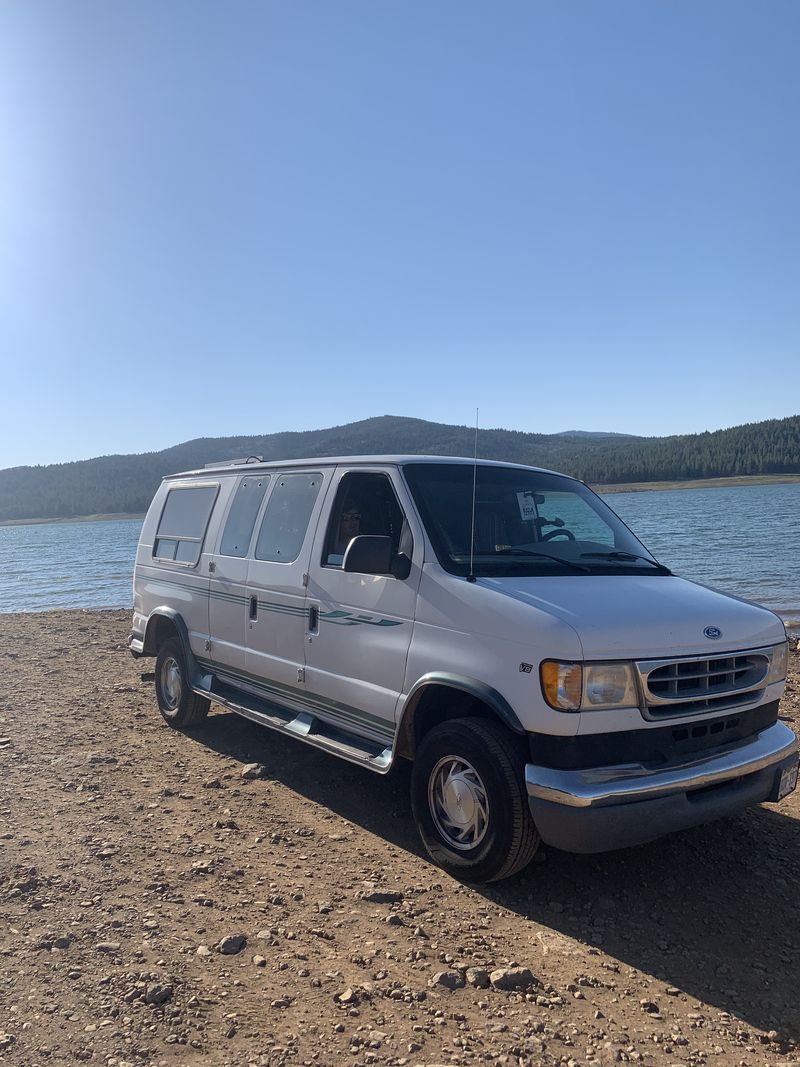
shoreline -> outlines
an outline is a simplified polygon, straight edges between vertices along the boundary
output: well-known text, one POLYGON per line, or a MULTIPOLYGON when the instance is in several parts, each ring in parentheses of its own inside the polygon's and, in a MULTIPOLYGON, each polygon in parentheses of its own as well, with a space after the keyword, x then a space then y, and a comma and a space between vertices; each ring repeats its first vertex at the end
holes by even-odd
POLYGON ((0 527, 36 525, 67 524, 106 521, 143 521, 146 513, 99 513, 94 515, 63 517, 29 518, 0 520, 0 527))
MULTIPOLYGON (((752 486, 784 484, 792 484, 800 482, 800 474, 784 474, 782 475, 748 475, 713 477, 704 479, 621 483, 591 483, 589 487, 599 494, 714 488, 738 488, 752 486)), ((13 526, 94 522, 103 521, 143 521, 146 513, 99 513, 81 516, 6 519, 0 520, 0 527, 13 526)))
POLYGON ((600 495, 614 493, 715 488, 737 488, 753 486, 784 484, 792 484, 800 482, 800 474, 786 474, 782 475, 751 475, 729 476, 689 480, 598 484, 591 484, 591 488, 600 495))

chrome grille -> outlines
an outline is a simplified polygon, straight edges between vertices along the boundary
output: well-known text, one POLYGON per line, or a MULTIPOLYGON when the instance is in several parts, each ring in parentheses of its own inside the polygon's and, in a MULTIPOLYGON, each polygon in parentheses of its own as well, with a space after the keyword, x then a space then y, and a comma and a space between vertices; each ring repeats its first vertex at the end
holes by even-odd
POLYGON ((653 718, 680 715, 706 711, 720 711, 745 705, 757 699, 768 675, 771 659, 771 648, 713 657, 650 661, 637 663, 648 715, 653 718))

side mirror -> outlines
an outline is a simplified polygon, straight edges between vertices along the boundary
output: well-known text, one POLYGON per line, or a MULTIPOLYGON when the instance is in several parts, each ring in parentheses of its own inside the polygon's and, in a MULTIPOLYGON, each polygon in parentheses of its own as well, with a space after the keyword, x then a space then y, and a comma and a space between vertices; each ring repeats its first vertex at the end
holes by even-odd
POLYGON ((343 571, 348 572, 375 575, 386 575, 392 573, 392 565, 393 549, 392 540, 389 536, 367 535, 359 535, 351 540, 344 555, 343 564, 343 571))
POLYGON ((411 560, 403 551, 394 554, 391 563, 391 574, 396 578, 403 580, 407 579, 410 574, 412 565, 411 560))

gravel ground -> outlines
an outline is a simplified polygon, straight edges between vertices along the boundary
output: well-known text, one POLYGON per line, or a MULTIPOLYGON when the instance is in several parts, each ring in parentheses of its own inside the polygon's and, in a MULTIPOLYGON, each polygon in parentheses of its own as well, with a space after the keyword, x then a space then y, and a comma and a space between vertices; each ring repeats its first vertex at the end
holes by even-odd
MULTIPOLYGON (((180 735, 163 724, 155 706, 149 660, 133 661, 125 651, 128 612, 57 612, 0 616, 0 769, 0 1061, 22 1067, 88 1061, 113 1067, 182 1064, 558 1064, 800 1064, 800 927, 796 902, 800 869, 800 794, 727 821, 603 857, 579 857, 548 850, 526 872, 498 886, 465 887, 423 858, 409 813, 407 767, 380 778, 216 709, 202 728, 180 735)), ((793 651, 790 682, 781 712, 796 728, 800 719, 800 656, 793 651)))

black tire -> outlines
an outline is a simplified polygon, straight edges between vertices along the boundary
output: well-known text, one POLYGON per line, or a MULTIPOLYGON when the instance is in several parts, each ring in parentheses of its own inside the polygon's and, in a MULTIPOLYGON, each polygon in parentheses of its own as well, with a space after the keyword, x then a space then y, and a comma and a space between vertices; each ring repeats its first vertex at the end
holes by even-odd
POLYGON ((210 705, 209 700, 194 693, 190 688, 187 667, 182 645, 178 638, 169 638, 160 645, 156 658, 155 675, 155 688, 158 705, 162 716, 169 725, 175 728, 191 727, 200 724, 207 716, 210 705))
POLYGON ((499 723, 479 718, 463 718, 444 722, 425 736, 415 756, 411 784, 412 809, 420 837, 432 860, 456 878, 477 883, 507 878, 528 865, 539 847, 540 839, 530 814, 524 782, 524 754, 518 740, 499 723))

